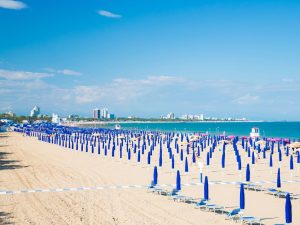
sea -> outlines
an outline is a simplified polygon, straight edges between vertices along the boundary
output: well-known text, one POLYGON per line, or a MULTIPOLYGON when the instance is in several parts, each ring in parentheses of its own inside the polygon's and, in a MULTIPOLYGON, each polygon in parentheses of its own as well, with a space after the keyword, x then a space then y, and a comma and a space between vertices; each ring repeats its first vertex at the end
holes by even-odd
MULTIPOLYGON (((276 137, 283 138, 300 139, 300 122, 127 122, 125 123, 119 123, 122 129, 126 129, 135 130, 133 129, 142 130, 162 131, 179 132, 197 132, 215 134, 222 134, 225 132, 226 135, 249 136, 252 128, 257 126, 260 130, 261 137, 276 137)), ((111 123, 104 125, 97 125, 97 127, 113 128, 115 127, 115 123, 111 123)))

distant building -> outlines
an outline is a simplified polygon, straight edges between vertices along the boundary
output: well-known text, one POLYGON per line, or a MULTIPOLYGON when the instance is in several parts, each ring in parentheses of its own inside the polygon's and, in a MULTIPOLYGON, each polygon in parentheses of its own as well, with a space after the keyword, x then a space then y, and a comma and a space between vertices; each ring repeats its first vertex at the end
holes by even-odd
POLYGON ((35 107, 31 110, 30 115, 30 117, 38 117, 40 114, 40 108, 37 106, 33 106, 35 107))
POLYGON ((5 114, 11 117, 15 117, 16 115, 14 112, 10 111, 8 112, 5 113, 5 114))
POLYGON ((93 109, 93 118, 96 119, 100 119, 101 114, 101 110, 97 108, 93 109))
POLYGON ((56 114, 53 113, 52 116, 52 123, 54 123, 59 124, 61 121, 60 117, 56 114))
POLYGON ((109 117, 108 118, 109 113, 107 108, 103 108, 102 110, 101 108, 101 118, 104 119, 108 119, 109 117))
POLYGON ((172 113, 167 114, 166 120, 167 119, 175 119, 175 114, 171 112, 172 113))
POLYGON ((74 115, 72 114, 68 116, 68 119, 72 119, 71 120, 75 119, 79 119, 80 118, 79 115, 74 115))

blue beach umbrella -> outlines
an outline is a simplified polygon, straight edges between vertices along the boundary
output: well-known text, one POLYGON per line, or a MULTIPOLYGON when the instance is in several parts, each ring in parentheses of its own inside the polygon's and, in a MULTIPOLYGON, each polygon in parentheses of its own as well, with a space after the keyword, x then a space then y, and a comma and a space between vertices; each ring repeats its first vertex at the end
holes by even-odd
POLYGON ((193 150, 192 161, 194 163, 196 163, 196 156, 194 151, 193 150))
POLYGON ((140 162, 141 159, 140 150, 138 150, 137 162, 140 162))
POLYGON ((273 167, 273 159, 272 155, 274 154, 270 153, 270 157, 269 164, 270 167, 273 167))
POLYGON ((293 170, 294 169, 293 156, 294 155, 290 155, 290 170, 293 170))
POLYGON ((209 152, 207 152, 206 163, 207 167, 208 166, 210 165, 210 161, 209 152))
POLYGON ((180 155, 180 160, 183 161, 183 150, 181 148, 180 155))
POLYGON ((287 224, 292 223, 292 206, 289 192, 286 196, 285 209, 285 219, 287 224))
POLYGON ((185 161, 185 172, 187 173, 189 171, 188 164, 188 160, 186 156, 185 161))
POLYGON ((222 158, 222 168, 225 168, 225 153, 223 151, 222 158))
POLYGON ((282 160, 282 153, 280 149, 278 152, 279 161, 281 162, 282 160))
POLYGON ((159 167, 162 167, 162 151, 160 151, 159 158, 159 167))
POLYGON ((209 187, 208 184, 209 186, 208 182, 208 178, 209 177, 205 176, 204 187, 204 198, 205 200, 209 200, 209 187))
POLYGON ((252 155, 252 164, 255 164, 255 155, 253 150, 252 155))
POLYGON ((156 185, 157 185, 158 181, 158 175, 157 166, 154 167, 153 176, 153 184, 156 185))
POLYGON ((250 182, 250 168, 249 164, 247 164, 246 171, 246 181, 249 182, 250 182))
POLYGON ((242 165, 241 158, 239 155, 238 160, 238 170, 241 170, 242 169, 242 165))
POLYGON ((151 163, 151 155, 149 151, 148 153, 147 160, 147 164, 150 165, 151 163))
POLYGON ((176 190, 179 191, 181 190, 181 181, 180 172, 181 171, 177 170, 176 183, 176 190))
POLYGON ((278 168, 277 177, 277 188, 281 188, 281 179, 280 172, 280 168, 278 168))
POLYGON ((172 157, 171 161, 172 159, 171 163, 172 165, 171 164, 173 170, 175 166, 175 162, 174 155, 173 153, 172 157))
POLYGON ((297 153, 297 163, 300 163, 300 152, 298 150, 297 153))
POLYGON ((240 186, 240 209, 245 209, 245 194, 244 189, 244 185, 243 182, 240 186))

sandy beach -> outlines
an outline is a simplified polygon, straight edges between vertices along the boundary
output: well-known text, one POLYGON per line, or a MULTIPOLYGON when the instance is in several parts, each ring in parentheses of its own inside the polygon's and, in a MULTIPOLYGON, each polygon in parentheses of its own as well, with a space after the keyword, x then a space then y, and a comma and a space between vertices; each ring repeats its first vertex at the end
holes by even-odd
MULTIPOLYGON (((1 224, 181 224, 199 224, 203 225, 214 224, 236 224, 235 222, 225 219, 227 215, 195 209, 194 205, 174 201, 168 197, 147 192, 147 187, 152 179, 153 168, 158 160, 158 151, 153 155, 151 166, 147 165, 147 155, 143 155, 140 163, 137 163, 136 154, 132 154, 130 162, 125 156, 120 160, 117 153, 114 159, 109 153, 107 156, 95 154, 78 151, 52 144, 39 141, 35 137, 22 136, 22 134, 10 132, 0 134, 0 161, 0 191, 16 191, 16 193, 0 194, 1 224), (21 190, 30 190, 25 193, 21 190)), ((239 207, 239 184, 219 184, 215 182, 232 182, 245 181, 245 167, 247 160, 251 165, 251 158, 242 155, 243 169, 239 174, 232 147, 228 146, 226 153, 226 169, 221 169, 221 147, 218 146, 211 163, 209 167, 204 166, 203 173, 208 176, 211 183, 209 187, 211 202, 224 206, 227 211, 239 207)), ((286 199, 275 197, 264 192, 258 192, 245 190, 246 200, 246 208, 243 214, 261 218, 261 222, 266 225, 285 222, 284 208, 286 199)), ((274 165, 271 170, 268 165, 268 159, 260 159, 251 170, 251 181, 264 181, 263 187, 275 187, 278 162, 274 155, 274 165)), ((282 190, 300 195, 300 183, 284 181, 299 181, 299 164, 295 163, 295 168, 292 174, 289 170, 288 160, 284 159, 281 165, 282 190)), ((158 168, 159 184, 175 184, 176 173, 171 168, 168 152, 164 148, 163 155, 163 166, 158 168)), ((199 171, 198 164, 189 162, 189 172, 184 174, 184 163, 175 158, 175 167, 181 171, 182 184, 199 183, 199 171)), ((199 199, 203 197, 203 185, 182 186, 181 194, 199 199)), ((295 212, 300 212, 300 200, 292 200, 293 212, 293 224, 300 224, 300 215, 295 212)), ((205 163, 206 153, 196 160, 205 163)), ((173 189, 169 186, 164 189, 173 189)))

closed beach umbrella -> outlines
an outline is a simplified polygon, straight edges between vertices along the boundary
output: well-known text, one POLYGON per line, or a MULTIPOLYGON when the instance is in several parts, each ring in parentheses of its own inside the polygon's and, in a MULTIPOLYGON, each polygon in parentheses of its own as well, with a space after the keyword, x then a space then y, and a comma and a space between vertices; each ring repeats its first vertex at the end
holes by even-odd
POLYGON ((290 170, 293 170, 294 169, 293 156, 292 154, 290 157, 290 170))
POLYGON ((278 168, 277 179, 277 188, 281 188, 281 179, 280 172, 280 168, 278 168))
POLYGON ((172 156, 172 160, 171 165, 172 163, 172 169, 174 169, 175 165, 174 153, 172 156))
POLYGON ((288 192, 286 196, 285 209, 285 216, 286 222, 287 224, 292 223, 292 207, 291 202, 290 195, 288 192))
POLYGON ((209 152, 207 152, 206 162, 207 166, 211 163, 210 162, 209 152))
POLYGON ((250 168, 249 164, 247 164, 246 171, 246 181, 249 182, 250 182, 250 168))
POLYGON ((297 153, 297 163, 300 163, 300 152, 298 150, 297 153))
POLYGON ((244 185, 243 182, 240 186, 240 209, 245 209, 245 194, 244 189, 244 185))
POLYGON ((193 150, 192 161, 194 163, 196 163, 196 156, 194 151, 193 150))
POLYGON ((160 151, 159 158, 159 167, 162 167, 162 151, 160 151))
POLYGON ((180 172, 181 171, 177 170, 176 183, 176 190, 179 191, 181 190, 181 181, 180 172))
POLYGON ((255 155, 253 150, 252 155, 252 164, 255 164, 255 155))
POLYGON ((225 153, 223 151, 222 158, 222 168, 225 168, 225 153))
POLYGON ((186 156, 185 163, 185 172, 187 173, 189 171, 188 166, 188 160, 186 156))
POLYGON ((208 184, 209 186, 208 182, 208 178, 209 177, 205 176, 204 187, 204 199, 207 200, 209 199, 209 187, 208 184))
POLYGON ((238 160, 238 170, 241 170, 242 169, 242 165, 241 158, 239 155, 238 160))
POLYGON ((281 163, 282 159, 282 154, 281 150, 278 151, 279 160, 281 163))
POLYGON ((156 185, 157 185, 158 181, 158 175, 157 166, 154 167, 153 176, 153 184, 156 185))
POLYGON ((150 152, 148 152, 147 163, 149 166, 151 162, 151 156, 150 152))
POLYGON ((180 156, 180 160, 183 161, 183 150, 181 148, 180 156))
POLYGON ((140 150, 138 150, 138 153, 137 162, 140 162, 141 157, 140 154, 140 150))
POLYGON ((270 157, 269 164, 270 167, 273 167, 273 162, 272 155, 274 154, 270 153, 270 157))

